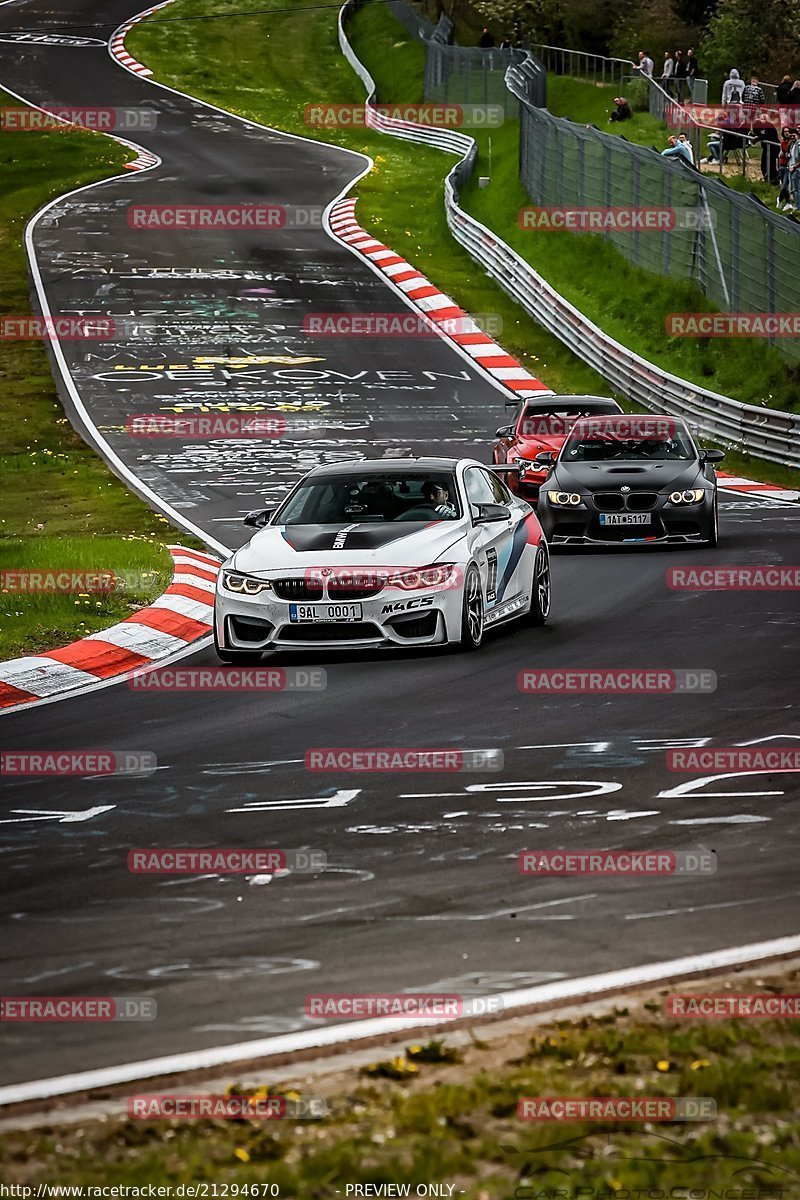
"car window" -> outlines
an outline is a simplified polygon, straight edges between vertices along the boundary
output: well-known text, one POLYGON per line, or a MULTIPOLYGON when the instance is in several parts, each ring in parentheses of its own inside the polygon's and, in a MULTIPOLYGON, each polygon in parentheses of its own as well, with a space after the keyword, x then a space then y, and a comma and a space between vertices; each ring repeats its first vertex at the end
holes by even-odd
POLYGON ((488 504, 497 503, 489 475, 485 472, 478 468, 468 468, 465 473, 465 484, 467 495, 471 504, 488 504))
POLYGON ((500 504, 509 504, 513 501, 510 493, 506 486, 498 476, 492 472, 482 472, 487 476, 493 495, 493 502, 500 504))

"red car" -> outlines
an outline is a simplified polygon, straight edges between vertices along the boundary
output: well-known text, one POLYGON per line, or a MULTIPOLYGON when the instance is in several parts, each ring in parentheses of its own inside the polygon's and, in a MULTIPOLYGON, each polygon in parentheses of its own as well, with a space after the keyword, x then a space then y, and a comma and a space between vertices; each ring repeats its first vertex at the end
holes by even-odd
POLYGON ((552 396, 534 397, 523 401, 507 400, 507 407, 520 406, 514 423, 498 429, 492 451, 493 464, 516 464, 521 460, 531 463, 520 475, 510 472, 507 477, 507 485, 523 498, 535 503, 542 483, 551 467, 536 465, 534 460, 539 453, 546 451, 559 452, 575 421, 583 417, 620 413, 622 408, 612 399, 590 396, 552 396))

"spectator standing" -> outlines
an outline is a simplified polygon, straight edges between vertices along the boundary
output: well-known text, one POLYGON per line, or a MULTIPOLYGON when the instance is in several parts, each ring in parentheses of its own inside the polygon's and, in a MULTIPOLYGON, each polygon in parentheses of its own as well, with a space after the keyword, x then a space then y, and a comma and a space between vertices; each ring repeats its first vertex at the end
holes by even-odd
POLYGON ((478 44, 480 48, 493 48, 495 45, 495 39, 488 27, 484 27, 480 38, 478 44))
POLYGON ((616 97, 614 100, 615 108, 611 113, 609 117, 609 122, 614 122, 626 120, 632 118, 632 111, 629 103, 625 97, 616 97))
POLYGON ((674 74, 675 64, 670 51, 665 51, 661 77, 661 83, 664 89, 668 94, 672 95, 672 81, 674 74))
POLYGON ((731 68, 728 78, 723 85, 722 94, 722 104, 725 106, 735 103, 741 103, 743 99, 744 89, 744 84, 736 68, 731 68))
POLYGON ((788 211, 800 212, 800 137, 795 136, 789 151, 788 167, 789 171, 789 179, 792 192, 792 200, 793 208, 788 211))
POLYGON ((784 105, 789 104, 792 88, 792 83, 791 78, 788 74, 783 76, 781 81, 777 88, 776 95, 776 99, 779 104, 784 105))
POLYGON ((743 95, 744 112, 743 116, 746 123, 752 132, 754 122, 757 115, 757 107, 765 104, 765 94, 759 83, 758 77, 753 73, 749 84, 745 87, 743 95))
POLYGON ((509 50, 513 48, 513 42, 510 36, 506 35, 500 44, 500 50, 509 50))
POLYGON ((776 202, 776 207, 787 211, 792 208, 789 169, 789 154, 793 143, 798 134, 792 127, 786 126, 781 129, 780 149, 778 159, 779 191, 776 202))
POLYGON ((675 51, 675 64, 676 96, 679 102, 682 102, 685 96, 686 89, 687 69, 687 64, 680 49, 675 51))
POLYGON ((639 61, 637 70, 642 74, 652 78, 654 69, 654 64, 653 60, 650 56, 649 51, 641 50, 638 55, 639 61))
POLYGON ((688 48, 686 57, 687 79, 690 97, 694 99, 694 93, 695 81, 699 75, 699 65, 692 48, 688 48))

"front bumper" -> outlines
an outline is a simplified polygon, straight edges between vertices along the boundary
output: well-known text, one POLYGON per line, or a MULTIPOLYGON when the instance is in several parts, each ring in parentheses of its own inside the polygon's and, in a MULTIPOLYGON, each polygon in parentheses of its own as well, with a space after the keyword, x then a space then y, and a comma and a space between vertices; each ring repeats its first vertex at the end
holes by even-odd
POLYGON ((617 514, 601 514, 588 496, 584 506, 566 507, 552 505, 541 493, 538 505, 538 515, 548 540, 553 545, 590 545, 605 546, 675 544, 703 544, 708 540, 710 527, 713 519, 713 498, 694 505, 674 506, 661 502, 647 514, 648 520, 646 524, 602 524, 601 516, 617 514))
POLYGON ((221 649, 248 652, 308 649, 319 650, 320 646, 348 648, 368 648, 442 645, 460 638, 462 587, 406 591, 393 587, 386 587, 374 597, 350 601, 340 596, 335 602, 324 599, 307 602, 331 608, 334 618, 311 623, 291 620, 291 610, 297 602, 282 599, 269 592, 253 597, 229 593, 219 582, 215 598, 215 626, 217 642, 221 649), (361 606, 356 620, 336 619, 336 615, 352 603, 361 606))

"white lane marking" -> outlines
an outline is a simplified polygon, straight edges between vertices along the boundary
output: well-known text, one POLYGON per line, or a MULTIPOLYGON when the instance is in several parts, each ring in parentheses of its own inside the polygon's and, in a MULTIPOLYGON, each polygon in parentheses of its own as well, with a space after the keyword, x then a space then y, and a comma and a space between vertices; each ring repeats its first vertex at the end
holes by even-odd
POLYGON ((38 982, 46 978, 61 976, 85 969, 95 966, 92 960, 56 970, 51 970, 40 973, 33 976, 23 977, 21 982, 30 983, 38 982))
MULTIPOLYGON (((9 1085, 0 1089, 0 1106, 59 1096, 190 1071, 205 1070, 229 1064, 300 1052, 313 1048, 343 1045, 365 1039, 435 1025, 438 1018, 386 1019, 378 1018, 220 1046, 9 1085)), ((800 936, 795 935, 764 942, 752 943, 619 970, 498 993, 503 996, 503 1015, 507 1017, 509 1010, 586 1001, 622 989, 639 989, 645 985, 677 981, 681 977, 756 963, 800 953, 800 936)))
POLYGON ((774 901, 778 899, 783 900, 786 896, 764 896, 748 898, 741 898, 730 901, 705 904, 642 913, 626 914, 625 920, 634 920, 677 915, 683 915, 705 911, 725 909, 774 901))
POLYGON ((349 790, 339 789, 332 796, 326 797, 253 802, 240 807, 228 809, 227 812, 239 812, 252 813, 264 811, 277 811, 303 809, 319 809, 344 807, 359 795, 361 789, 355 789, 349 790))
MULTIPOLYGON (((656 798, 675 798, 682 797, 695 792, 704 785, 719 780, 741 778, 766 774, 785 773, 797 773, 781 768, 733 772, 722 774, 705 776, 687 781, 658 793, 656 798)), ((741 791, 737 792, 723 791, 711 791, 703 792, 702 798, 710 797, 739 798, 758 796, 777 796, 786 794, 780 791, 741 791)))
POLYGON ((519 905, 486 913, 472 914, 433 914, 425 916, 407 917, 399 917, 398 920, 429 921, 483 921, 509 915, 513 913, 518 914, 575 903, 596 898, 596 893, 587 893, 528 905, 519 905))
POLYGON ((606 816, 607 821, 621 821, 653 816, 659 815, 661 810, 634 810, 630 811, 626 810, 611 810, 606 816))
POLYGON ((113 809, 115 805, 106 805, 93 807, 83 811, 55 810, 35 810, 15 809, 9 810, 13 814, 20 814, 15 817, 0 820, 0 825, 5 824, 57 819, 58 823, 75 823, 87 821, 96 816, 113 809))
POLYGON ((691 826, 729 824, 744 824, 769 822, 772 818, 748 814, 734 814, 729 816, 698 818, 692 818, 668 821, 668 824, 679 826, 691 826))

